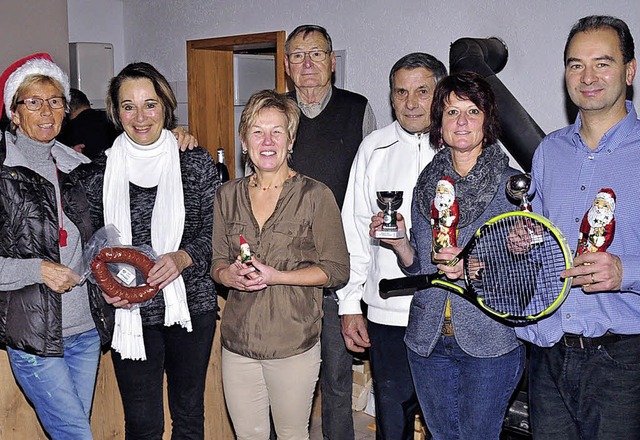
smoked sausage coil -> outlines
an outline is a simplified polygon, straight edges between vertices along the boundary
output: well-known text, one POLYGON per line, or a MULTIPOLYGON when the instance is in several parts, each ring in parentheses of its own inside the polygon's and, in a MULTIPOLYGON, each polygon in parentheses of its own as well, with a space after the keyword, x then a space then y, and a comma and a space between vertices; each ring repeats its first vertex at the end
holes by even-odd
POLYGON ((135 249, 122 247, 110 247, 102 249, 94 259, 91 265, 91 269, 96 282, 105 294, 111 297, 119 297, 132 303, 138 303, 143 302, 153 297, 158 291, 158 286, 152 286, 146 285, 134 287, 128 287, 121 284, 113 277, 108 268, 107 263, 124 263, 132 265, 142 273, 146 280, 150 270, 156 264, 153 260, 143 253, 135 249))

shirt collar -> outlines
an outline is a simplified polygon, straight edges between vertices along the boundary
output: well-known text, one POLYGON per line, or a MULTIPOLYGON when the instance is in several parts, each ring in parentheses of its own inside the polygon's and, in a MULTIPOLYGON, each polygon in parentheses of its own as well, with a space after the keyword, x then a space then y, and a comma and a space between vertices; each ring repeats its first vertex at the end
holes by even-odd
POLYGON ((297 102, 300 109, 303 114, 308 118, 312 119, 319 115, 326 107, 332 95, 333 87, 330 87, 328 91, 322 99, 318 103, 310 104, 306 104, 298 100, 297 102))
POLYGON ((428 145, 429 141, 429 132, 427 131, 418 134, 407 132, 396 119, 393 124, 396 124, 396 132, 399 140, 407 142, 415 142, 420 140, 424 140, 428 145))
MULTIPOLYGON (((615 150, 621 142, 623 140, 631 133, 638 119, 637 114, 632 102, 628 100, 625 101, 627 115, 605 133, 599 143, 594 153, 600 152, 606 146, 609 151, 615 150)), ((589 148, 582 141, 580 134, 582 123, 579 112, 573 127, 572 140, 575 146, 579 148, 582 144, 585 148, 589 148)))

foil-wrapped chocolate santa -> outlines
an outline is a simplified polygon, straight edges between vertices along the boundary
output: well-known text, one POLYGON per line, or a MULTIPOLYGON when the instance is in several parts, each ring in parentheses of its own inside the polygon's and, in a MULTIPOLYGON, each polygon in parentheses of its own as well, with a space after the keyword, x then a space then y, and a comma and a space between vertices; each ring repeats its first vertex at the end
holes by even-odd
POLYGON ((432 203, 431 210, 432 244, 432 257, 443 248, 457 246, 457 227, 459 219, 459 207, 458 202, 455 197, 455 189, 454 182, 449 176, 444 176, 437 182, 435 196, 432 203))
POLYGON ((615 192, 609 188, 603 188, 597 194, 592 205, 585 214, 581 223, 578 245, 576 254, 579 255, 588 252, 604 252, 608 247, 614 238, 615 226, 615 220, 614 215, 616 200, 615 192))
POLYGON ((240 235, 240 252, 241 262, 243 263, 247 263, 251 261, 251 255, 250 246, 242 235, 240 235))

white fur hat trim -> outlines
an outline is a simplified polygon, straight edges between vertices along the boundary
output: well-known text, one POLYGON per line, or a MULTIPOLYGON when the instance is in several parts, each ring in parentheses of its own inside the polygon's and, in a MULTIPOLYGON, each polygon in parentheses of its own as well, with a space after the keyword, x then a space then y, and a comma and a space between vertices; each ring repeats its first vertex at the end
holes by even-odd
POLYGON ((13 72, 8 78, 4 88, 4 104, 7 117, 11 120, 11 114, 10 107, 15 94, 22 83, 28 76, 38 74, 50 77, 57 81, 62 85, 65 99, 69 102, 70 98, 70 88, 69 79, 67 75, 61 68, 51 61, 44 58, 34 58, 27 61, 13 72))

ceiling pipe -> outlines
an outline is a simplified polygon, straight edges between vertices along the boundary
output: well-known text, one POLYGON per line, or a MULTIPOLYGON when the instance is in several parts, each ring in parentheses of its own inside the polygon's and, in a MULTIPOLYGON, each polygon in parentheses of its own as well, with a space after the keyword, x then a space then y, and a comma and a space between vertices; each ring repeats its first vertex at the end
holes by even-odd
POLYGON ((500 39, 495 37, 485 39, 469 38, 461 38, 452 43, 449 56, 450 72, 472 71, 482 75, 491 86, 495 94, 499 115, 502 133, 500 139, 503 144, 522 168, 528 173, 531 168, 531 164, 534 152, 545 134, 533 119, 497 76, 507 63, 508 57, 508 50, 506 44, 500 39))

